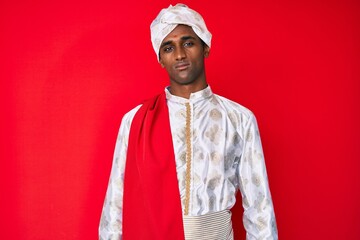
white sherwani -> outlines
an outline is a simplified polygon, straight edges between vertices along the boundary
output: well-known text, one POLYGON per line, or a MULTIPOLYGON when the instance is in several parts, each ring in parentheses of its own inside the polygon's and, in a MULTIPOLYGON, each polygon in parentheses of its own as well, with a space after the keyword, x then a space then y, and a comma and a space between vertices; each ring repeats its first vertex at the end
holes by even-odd
MULTIPOLYGON (((244 213, 243 220, 246 231, 247 240, 258 239, 277 239, 277 233, 276 224, 272 201, 269 189, 263 152, 256 120, 252 112, 239 104, 215 94, 208 87, 203 90, 194 93, 187 99, 172 95, 169 91, 165 89, 169 114, 180 194, 184 216, 197 216, 233 208, 237 190, 241 191, 244 213)), ((100 239, 121 239, 122 233, 122 216, 123 184, 129 132, 133 118, 140 105, 126 114, 123 118, 117 139, 110 179, 103 208, 99 229, 100 239)))

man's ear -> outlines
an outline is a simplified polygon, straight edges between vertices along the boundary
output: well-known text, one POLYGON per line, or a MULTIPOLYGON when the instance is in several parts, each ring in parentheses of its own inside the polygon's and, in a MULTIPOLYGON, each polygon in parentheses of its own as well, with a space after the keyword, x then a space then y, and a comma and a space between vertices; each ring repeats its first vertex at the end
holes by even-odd
POLYGON ((204 48, 204 57, 207 58, 209 56, 210 52, 210 48, 206 45, 204 48))
POLYGON ((158 61, 162 68, 164 68, 165 67, 161 58, 160 53, 160 51, 158 57, 159 60, 158 61))

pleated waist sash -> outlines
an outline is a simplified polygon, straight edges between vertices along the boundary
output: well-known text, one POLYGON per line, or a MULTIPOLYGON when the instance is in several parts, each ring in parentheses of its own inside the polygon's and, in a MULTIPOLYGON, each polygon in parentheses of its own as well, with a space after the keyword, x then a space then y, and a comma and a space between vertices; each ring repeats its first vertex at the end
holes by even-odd
POLYGON ((231 214, 230 210, 223 210, 223 211, 211 213, 199 216, 183 216, 183 220, 185 236, 185 240, 198 240, 202 239, 207 240, 233 240, 233 232, 231 218, 231 214))

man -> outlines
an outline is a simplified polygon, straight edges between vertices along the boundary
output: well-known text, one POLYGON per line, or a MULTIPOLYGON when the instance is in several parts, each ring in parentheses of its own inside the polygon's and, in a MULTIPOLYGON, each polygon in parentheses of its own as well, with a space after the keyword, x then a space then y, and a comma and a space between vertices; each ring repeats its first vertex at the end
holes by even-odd
POLYGON ((170 85, 163 93, 149 100, 127 113, 122 120, 115 150, 113 164, 99 229, 99 239, 204 239, 208 240, 233 239, 233 232, 230 209, 234 206, 237 190, 241 191, 244 210, 243 220, 247 239, 277 239, 276 223, 257 124, 252 112, 238 104, 213 93, 206 80, 204 60, 209 54, 211 43, 211 36, 202 17, 195 11, 182 4, 178 4, 162 10, 151 25, 151 40, 159 62, 169 75, 170 85))

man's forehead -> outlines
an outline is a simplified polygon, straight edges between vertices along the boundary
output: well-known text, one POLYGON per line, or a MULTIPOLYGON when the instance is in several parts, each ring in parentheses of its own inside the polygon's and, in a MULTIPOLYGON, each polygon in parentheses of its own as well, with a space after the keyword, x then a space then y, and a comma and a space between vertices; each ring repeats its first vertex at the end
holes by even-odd
POLYGON ((182 40, 185 38, 189 38, 189 37, 197 39, 199 39, 199 38, 192 28, 192 27, 185 25, 178 25, 165 37, 161 44, 162 46, 163 44, 164 43, 170 41, 182 40))

